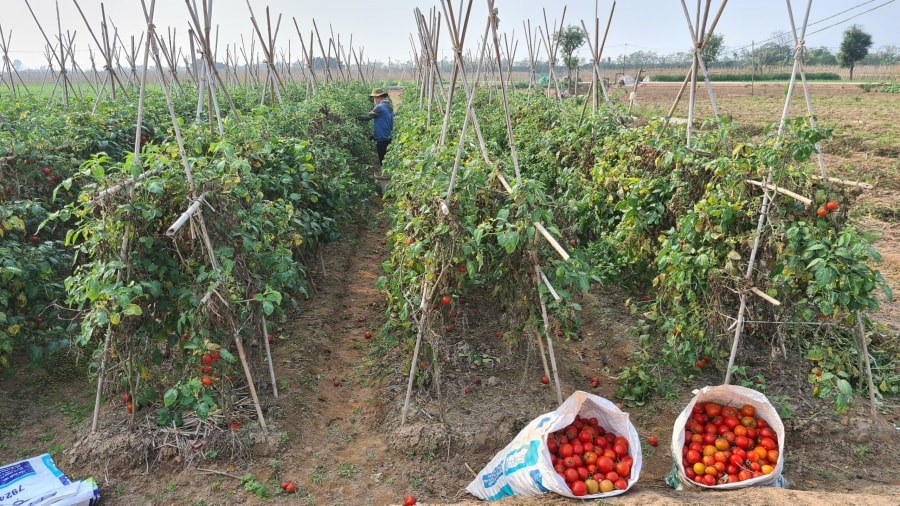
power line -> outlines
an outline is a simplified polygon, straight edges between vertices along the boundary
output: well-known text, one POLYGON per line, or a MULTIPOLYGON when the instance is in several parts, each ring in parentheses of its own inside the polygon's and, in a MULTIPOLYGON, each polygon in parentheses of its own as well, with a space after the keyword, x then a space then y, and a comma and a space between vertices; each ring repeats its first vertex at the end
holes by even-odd
MULTIPOLYGON (((860 16, 881 8, 895 2, 897 0, 887 0, 886 2, 856 14, 850 17, 814 31, 806 33, 806 36, 812 35, 837 26, 860 16)), ((834 18, 848 12, 879 0, 868 0, 837 13, 809 24, 808 26, 812 26, 834 18)), ((777 39, 788 32, 784 32, 777 35, 758 42, 755 41, 750 44, 729 48, 733 51, 745 49, 754 45, 761 45, 777 39)))

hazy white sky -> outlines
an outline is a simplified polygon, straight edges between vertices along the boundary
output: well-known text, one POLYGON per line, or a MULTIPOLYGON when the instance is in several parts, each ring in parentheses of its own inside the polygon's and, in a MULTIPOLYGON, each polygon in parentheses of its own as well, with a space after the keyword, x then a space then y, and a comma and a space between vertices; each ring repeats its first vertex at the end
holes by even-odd
MULTIPOLYGON (((440 0, 249 0, 258 21, 264 25, 266 6, 271 12, 273 28, 280 13, 283 19, 276 43, 285 53, 290 45, 292 59, 299 57, 299 38, 294 25, 294 17, 307 40, 314 19, 325 42, 332 29, 346 49, 352 36, 354 48, 363 48, 366 59, 404 61, 411 58, 410 35, 417 33, 413 13, 417 6, 426 16, 432 7, 442 12, 440 0)), ((617 0, 604 55, 614 57, 639 50, 663 54, 690 49, 691 41, 680 0, 617 0)), ((873 36, 873 49, 888 45, 900 45, 900 30, 896 29, 900 14, 900 0, 812 0, 806 47, 826 46, 836 53, 844 30, 856 23, 873 36)), ((580 25, 582 20, 593 33, 594 20, 598 16, 603 33, 613 0, 494 0, 501 18, 500 31, 518 40, 517 60, 527 58, 523 21, 530 20, 532 28, 544 27, 544 11, 551 30, 559 25, 566 5, 564 25, 580 25)), ((723 35, 727 52, 767 41, 773 33, 790 29, 786 0, 729 0, 715 32, 723 35)), ((44 40, 24 0, 0 0, 0 27, 8 44, 10 59, 20 59, 28 68, 46 65, 44 40)), ((88 51, 96 46, 72 0, 28 0, 49 39, 55 42, 58 33, 56 11, 58 6, 63 34, 74 33, 76 55, 80 63, 87 62, 88 51)), ((132 34, 136 41, 145 28, 140 0, 77 0, 91 26, 99 36, 100 6, 104 6, 108 21, 118 29, 119 36, 130 46, 132 34)), ((242 36, 247 48, 254 35, 247 0, 213 0, 213 21, 219 28, 219 60, 224 59, 224 44, 241 44, 242 36)), ((187 45, 188 11, 184 0, 157 0, 155 23, 159 33, 176 28, 179 43, 187 45)), ((475 40, 483 34, 487 13, 487 0, 474 0, 465 49, 474 49, 475 40)), ((809 0, 790 0, 796 25, 800 29, 809 0)), ((445 28, 441 34, 440 57, 451 57, 449 39, 445 28)), ((699 4, 704 8, 708 0, 684 0, 693 21, 699 4)), ((710 22, 723 0, 712 0, 710 22)), ((460 0, 450 0, 455 10, 459 10, 460 0)))

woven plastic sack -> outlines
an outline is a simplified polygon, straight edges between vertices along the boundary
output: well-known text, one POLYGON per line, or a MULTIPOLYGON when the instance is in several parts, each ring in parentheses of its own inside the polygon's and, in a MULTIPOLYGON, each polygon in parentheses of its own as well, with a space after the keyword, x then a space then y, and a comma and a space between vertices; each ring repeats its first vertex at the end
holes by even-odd
POLYGON ((675 465, 665 479, 668 484, 677 490, 699 488, 722 490, 736 489, 754 486, 771 486, 787 488, 787 483, 783 476, 785 432, 782 421, 777 411, 763 394, 755 390, 735 385, 722 385, 718 386, 710 386, 694 391, 695 395, 675 421, 672 433, 671 454, 675 465), (723 406, 732 406, 738 408, 747 403, 755 407, 756 417, 764 419, 776 433, 779 453, 778 461, 771 474, 734 483, 728 483, 709 486, 697 483, 687 477, 682 464, 682 450, 685 440, 684 427, 691 415, 695 404, 705 402, 715 402, 723 406))
POLYGON ((639 437, 627 414, 607 399, 582 391, 576 391, 554 411, 541 415, 533 420, 479 472, 477 476, 466 488, 467 492, 483 500, 497 500, 511 496, 531 496, 552 492, 566 497, 575 498, 565 481, 553 468, 546 440, 549 435, 573 422, 578 414, 583 418, 597 417, 599 425, 628 439, 629 453, 634 459, 627 489, 582 496, 580 500, 615 496, 623 493, 632 487, 638 480, 642 464, 641 447, 639 437))

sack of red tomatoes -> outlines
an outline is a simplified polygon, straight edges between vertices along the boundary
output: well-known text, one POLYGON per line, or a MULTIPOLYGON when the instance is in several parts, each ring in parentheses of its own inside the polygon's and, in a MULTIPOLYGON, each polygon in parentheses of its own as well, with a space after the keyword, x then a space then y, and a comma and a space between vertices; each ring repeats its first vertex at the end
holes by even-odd
POLYGON ((732 489, 753 486, 788 486, 782 475, 785 430, 778 413, 763 394, 755 390, 733 385, 722 385, 701 388, 678 417, 673 428, 672 443, 673 469, 665 481, 674 488, 697 487, 713 489, 732 489))
POLYGON ((509 496, 530 496, 552 492, 571 498, 601 498, 625 493, 638 479, 642 464, 641 449, 639 437, 627 414, 607 399, 582 391, 575 391, 559 408, 534 419, 502 450, 488 463, 467 487, 468 492, 483 500, 496 500, 509 496))

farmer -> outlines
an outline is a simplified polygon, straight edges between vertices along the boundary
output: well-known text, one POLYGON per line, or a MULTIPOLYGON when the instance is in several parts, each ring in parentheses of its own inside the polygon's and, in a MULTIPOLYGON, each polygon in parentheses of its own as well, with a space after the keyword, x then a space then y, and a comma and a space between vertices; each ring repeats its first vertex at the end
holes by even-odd
POLYGON ((363 121, 374 119, 374 131, 373 140, 375 140, 379 163, 383 163, 387 148, 391 141, 392 137, 392 133, 394 112, 392 103, 388 97, 388 93, 381 88, 374 88, 369 96, 374 100, 374 107, 368 114, 356 116, 358 120, 363 121))

